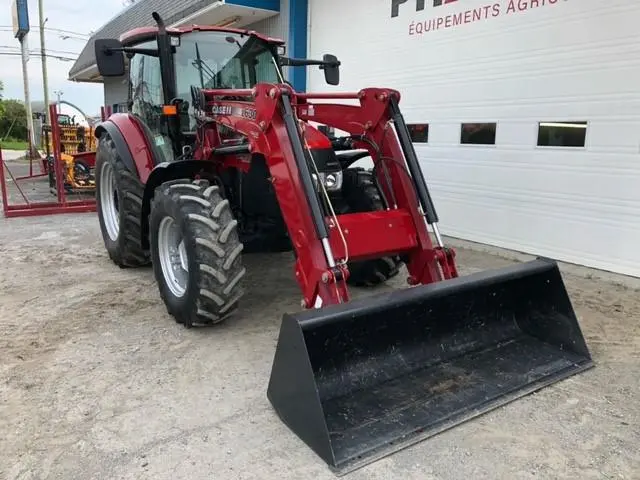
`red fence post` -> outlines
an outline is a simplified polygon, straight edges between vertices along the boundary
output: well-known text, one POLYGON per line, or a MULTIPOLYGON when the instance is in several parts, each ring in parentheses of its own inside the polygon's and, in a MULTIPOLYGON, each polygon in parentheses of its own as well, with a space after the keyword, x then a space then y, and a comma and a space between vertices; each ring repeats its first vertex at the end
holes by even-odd
POLYGON ((4 215, 6 218, 8 211, 8 198, 6 182, 5 174, 4 169, 5 171, 4 158, 3 160, 1 149, 0 152, 0 185, 2 197, 3 209, 4 215))

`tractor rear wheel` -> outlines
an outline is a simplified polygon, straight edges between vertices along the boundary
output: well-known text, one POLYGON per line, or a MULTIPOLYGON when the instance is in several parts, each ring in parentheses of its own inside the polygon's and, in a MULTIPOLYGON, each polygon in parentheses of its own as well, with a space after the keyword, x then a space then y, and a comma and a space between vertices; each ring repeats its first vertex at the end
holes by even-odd
POLYGON ((149 222, 151 255, 154 273, 163 300, 169 313, 179 322, 187 327, 220 323, 235 311, 244 292, 241 280, 246 273, 241 256, 243 245, 239 239, 237 229, 238 222, 233 218, 229 202, 221 196, 219 187, 211 185, 207 180, 196 180, 182 179, 166 182, 156 189, 152 203, 149 222))
MULTIPOLYGON (((385 206, 381 193, 376 183, 372 172, 361 168, 350 168, 344 170, 343 195, 347 208, 343 213, 358 213, 384 210, 385 206)), ((356 262, 349 262, 348 266, 350 273, 348 283, 362 287, 371 287, 381 284, 398 275, 402 262, 399 256, 388 257, 356 262)))
POLYGON ((96 153, 95 177, 96 181, 96 199, 99 221, 103 239, 107 252, 114 263, 121 267, 137 267, 148 265, 150 260, 148 251, 141 246, 141 213, 144 188, 137 175, 129 171, 119 155, 109 134, 105 132, 101 135, 96 153))

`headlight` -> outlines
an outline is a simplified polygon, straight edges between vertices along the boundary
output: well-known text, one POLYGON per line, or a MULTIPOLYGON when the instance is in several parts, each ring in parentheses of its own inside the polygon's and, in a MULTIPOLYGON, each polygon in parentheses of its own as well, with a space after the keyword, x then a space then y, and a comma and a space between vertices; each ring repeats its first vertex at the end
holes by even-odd
MULTIPOLYGON (((320 172, 319 174, 320 180, 324 186, 326 190, 330 192, 334 191, 338 191, 342 188, 343 180, 343 171, 338 171, 336 172, 320 172)), ((312 174, 316 189, 319 188, 318 181, 318 177, 315 173, 312 174)))

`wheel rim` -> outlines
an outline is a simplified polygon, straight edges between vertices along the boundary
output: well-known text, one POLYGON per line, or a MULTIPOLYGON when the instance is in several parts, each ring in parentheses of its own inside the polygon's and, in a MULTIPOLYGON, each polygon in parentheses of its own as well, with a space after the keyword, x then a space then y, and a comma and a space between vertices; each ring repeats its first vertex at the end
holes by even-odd
POLYGON ((100 177, 100 197, 101 211, 107 232, 112 241, 116 241, 119 234, 119 217, 117 193, 114 170, 110 164, 106 163, 102 169, 100 177))
POLYGON ((172 294, 177 297, 181 297, 185 294, 188 282, 188 260, 184 240, 176 223, 171 217, 166 217, 161 220, 158 232, 158 252, 161 267, 165 281, 172 294))

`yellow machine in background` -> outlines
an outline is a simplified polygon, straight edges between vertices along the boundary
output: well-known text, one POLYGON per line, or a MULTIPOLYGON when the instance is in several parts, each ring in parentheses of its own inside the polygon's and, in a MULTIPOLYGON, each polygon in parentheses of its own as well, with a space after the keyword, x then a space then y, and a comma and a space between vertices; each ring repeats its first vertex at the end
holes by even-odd
MULTIPOLYGON (((60 132, 60 144, 61 152, 69 154, 78 153, 95 150, 95 139, 93 135, 93 129, 76 123, 75 118, 65 114, 58 114, 58 124, 60 132)), ((50 125, 44 125, 43 128, 42 147, 48 154, 53 151, 53 146, 50 125)))
MULTIPOLYGON (((95 188, 95 181, 93 172, 95 161, 95 139, 92 128, 77 124, 74 117, 64 114, 58 114, 57 116, 60 139, 61 166, 64 173, 64 188, 68 193, 77 192, 93 192, 95 188)), ((43 125, 42 147, 45 152, 50 189, 55 193, 56 187, 56 179, 54 161, 54 146, 51 125, 43 125)))
MULTIPOLYGON (((93 165, 95 161, 95 152, 82 152, 84 153, 69 155, 71 154, 61 153, 61 159, 63 163, 65 180, 64 187, 68 192, 91 191, 95 191, 95 179, 93 171, 93 165)), ((50 187, 54 190, 56 186, 55 179, 55 172, 53 162, 53 156, 51 156, 49 162, 49 171, 50 187)))

